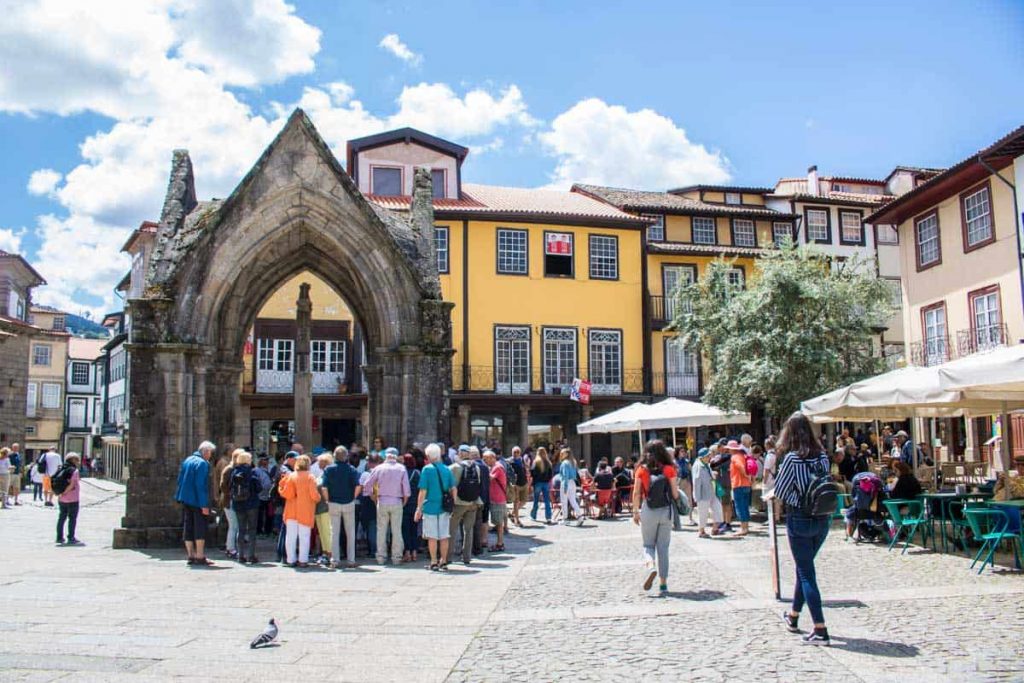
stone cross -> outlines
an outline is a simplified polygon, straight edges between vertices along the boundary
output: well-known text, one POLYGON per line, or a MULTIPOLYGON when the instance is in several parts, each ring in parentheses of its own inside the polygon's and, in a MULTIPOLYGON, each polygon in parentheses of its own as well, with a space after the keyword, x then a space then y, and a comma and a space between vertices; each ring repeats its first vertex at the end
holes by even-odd
POLYGON ((312 374, 310 364, 311 336, 311 317, 312 305, 309 294, 310 286, 307 282, 300 285, 299 297, 296 303, 296 319, 297 325, 295 359, 293 379, 293 387, 295 439, 311 449, 313 445, 312 432, 312 374))

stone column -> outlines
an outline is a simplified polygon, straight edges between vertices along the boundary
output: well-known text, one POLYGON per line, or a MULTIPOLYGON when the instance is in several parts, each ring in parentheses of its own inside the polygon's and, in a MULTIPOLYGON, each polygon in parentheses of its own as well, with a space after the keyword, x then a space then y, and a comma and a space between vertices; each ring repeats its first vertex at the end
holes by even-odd
POLYGON ((296 301, 297 315, 296 319, 297 323, 296 344, 294 363, 293 384, 295 431, 295 437, 307 449, 311 451, 314 445, 312 441, 312 374, 310 366, 311 318, 312 305, 309 295, 310 284, 302 283, 298 300, 296 301))
POLYGON ((457 409, 458 421, 458 431, 457 436, 459 443, 468 443, 470 436, 470 427, 471 407, 467 404, 460 404, 457 409))
MULTIPOLYGON (((360 409, 360 416, 361 434, 358 435, 357 441, 369 448, 372 444, 372 438, 370 435, 370 412, 368 404, 364 404, 360 409)), ((350 444, 345 444, 347 448, 350 444)))
MULTIPOLYGON (((593 470, 592 453, 591 442, 592 444, 591 434, 581 434, 582 443, 581 447, 583 460, 591 470, 593 470)), ((581 421, 584 422, 591 419, 593 410, 591 405, 582 405, 582 417, 581 421)))
POLYGON ((520 427, 519 442, 519 446, 525 449, 529 444, 529 416, 530 408, 529 404, 521 404, 518 406, 519 412, 520 427))

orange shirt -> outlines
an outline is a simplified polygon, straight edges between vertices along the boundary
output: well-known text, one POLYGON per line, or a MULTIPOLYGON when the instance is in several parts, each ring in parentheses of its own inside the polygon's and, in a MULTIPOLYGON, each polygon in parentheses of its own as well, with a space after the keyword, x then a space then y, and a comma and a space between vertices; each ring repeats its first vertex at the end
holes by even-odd
POLYGON ((746 464, 746 456, 742 453, 736 453, 731 457, 730 464, 730 482, 733 489, 741 487, 751 487, 752 483, 751 478, 747 473, 746 464))
MULTIPOLYGON (((636 468, 635 475, 635 480, 640 487, 641 497, 646 498, 650 485, 651 476, 650 472, 646 466, 641 465, 636 468)), ((667 465, 663 467, 662 473, 665 477, 671 480, 676 478, 676 467, 667 465)))
POLYGON ((314 518, 315 508, 321 497, 315 479, 306 471, 296 471, 281 479, 279 486, 279 494, 286 500, 283 515, 284 521, 295 520, 300 524, 309 527, 314 526, 314 518))

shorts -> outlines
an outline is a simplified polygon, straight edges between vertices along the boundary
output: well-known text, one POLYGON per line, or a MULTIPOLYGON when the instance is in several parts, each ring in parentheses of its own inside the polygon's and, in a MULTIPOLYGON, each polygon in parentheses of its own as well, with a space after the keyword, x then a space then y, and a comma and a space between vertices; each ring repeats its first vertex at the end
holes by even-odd
POLYGON ((496 527, 503 527, 506 523, 508 515, 508 509, 506 504, 499 504, 495 505, 492 505, 490 511, 490 522, 496 527))
POLYGON ((514 504, 523 505, 528 502, 529 487, 528 485, 514 486, 514 504))
POLYGON ((450 526, 451 514, 445 512, 437 515, 425 514, 422 517, 422 534, 424 538, 436 540, 447 540, 450 536, 450 526))
POLYGON ((201 509, 183 504, 183 540, 187 542, 193 542, 199 540, 206 541, 207 529, 207 520, 201 509))
POLYGON ((42 478, 43 491, 46 493, 51 494, 53 493, 52 488, 51 477, 47 475, 43 475, 42 478))

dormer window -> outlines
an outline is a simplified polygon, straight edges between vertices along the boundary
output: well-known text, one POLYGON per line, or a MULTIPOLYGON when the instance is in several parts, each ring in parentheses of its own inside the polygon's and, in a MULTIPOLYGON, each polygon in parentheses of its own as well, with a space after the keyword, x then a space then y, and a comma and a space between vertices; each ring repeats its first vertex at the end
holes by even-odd
POLYGON ((402 168, 375 166, 371 169, 372 177, 372 188, 371 193, 378 196, 402 196, 402 168))
POLYGON ((725 203, 731 205, 737 205, 741 204, 741 194, 734 192, 726 192, 725 195, 725 203))
POLYGON ((444 169, 431 169, 432 180, 433 198, 437 199, 446 197, 446 174, 444 169))

